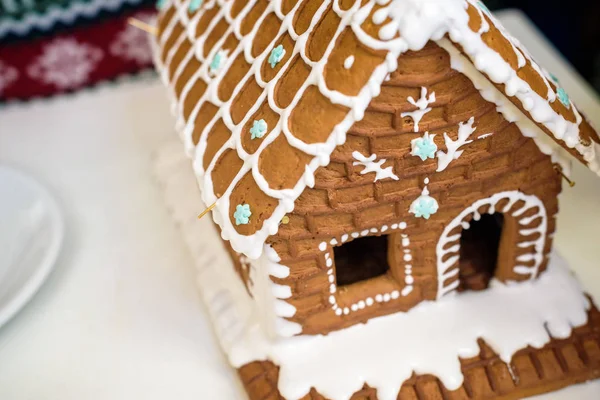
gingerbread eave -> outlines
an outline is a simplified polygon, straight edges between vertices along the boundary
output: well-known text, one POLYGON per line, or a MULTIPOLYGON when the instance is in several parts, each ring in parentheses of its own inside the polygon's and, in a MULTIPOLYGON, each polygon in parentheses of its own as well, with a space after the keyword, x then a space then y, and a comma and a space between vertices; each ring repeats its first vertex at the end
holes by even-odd
POLYGON ((165 5, 159 17, 156 58, 157 68, 171 89, 179 126, 189 154, 193 155, 195 169, 206 205, 216 201, 213 217, 235 250, 252 258, 259 258, 268 237, 277 233, 280 222, 306 187, 313 186, 317 168, 328 165, 333 150, 345 142, 347 131, 362 118, 372 99, 378 96, 383 82, 396 70, 404 52, 421 50, 430 40, 450 52, 452 67, 468 77, 486 100, 494 103, 506 119, 517 124, 524 135, 533 137, 543 153, 551 155, 556 162, 564 162, 566 151, 600 175, 600 138, 568 98, 556 79, 535 63, 526 50, 510 36, 482 5, 471 0, 450 0, 441 4, 431 0, 394 0, 382 6, 375 1, 328 0, 229 0, 207 0, 196 10, 190 11, 190 1, 172 0, 165 5), (250 215, 236 214, 237 207, 246 205, 250 215), (491 81, 496 90, 488 88, 491 81))

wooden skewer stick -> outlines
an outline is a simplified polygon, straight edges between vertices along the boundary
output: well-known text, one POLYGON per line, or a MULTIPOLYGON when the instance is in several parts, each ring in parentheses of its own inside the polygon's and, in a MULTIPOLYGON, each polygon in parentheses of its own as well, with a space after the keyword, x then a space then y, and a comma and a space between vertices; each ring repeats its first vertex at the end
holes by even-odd
POLYGON ((216 202, 215 202, 209 206, 200 214, 199 214, 197 218, 200 219, 204 217, 207 214, 213 209, 215 208, 216 204, 216 202))
POLYGON ((570 187, 574 187, 576 183, 570 179, 564 174, 563 169, 561 166, 557 165, 555 165, 554 168, 562 177, 565 181, 567 181, 570 187))
POLYGON ((155 36, 157 35, 157 28, 145 22, 135 18, 131 17, 127 19, 129 24, 146 32, 155 36))

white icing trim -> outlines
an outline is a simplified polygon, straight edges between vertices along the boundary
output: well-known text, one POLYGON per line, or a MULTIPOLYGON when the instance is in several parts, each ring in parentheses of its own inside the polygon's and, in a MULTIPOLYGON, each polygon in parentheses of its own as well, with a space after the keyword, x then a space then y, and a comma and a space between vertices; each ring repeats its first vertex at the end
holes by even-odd
MULTIPOLYGON (((328 280, 330 284, 328 301, 332 309, 337 316, 347 315, 351 312, 357 311, 371 306, 376 303, 388 302, 397 299, 401 296, 405 297, 413 291, 414 278, 412 275, 412 253, 410 247, 410 241, 408 235, 403 233, 401 243, 403 250, 405 265, 405 286, 401 291, 397 290, 387 293, 382 293, 356 301, 349 306, 343 307, 339 307, 336 295, 337 289, 337 285, 334 267, 334 260, 326 242, 321 242, 318 248, 323 254, 327 270, 328 280)), ((350 237, 355 239, 359 237, 364 237, 370 234, 384 233, 389 229, 386 224, 378 228, 372 228, 343 235, 340 240, 343 245, 350 237)), ((390 229, 394 230, 398 229, 403 230, 408 226, 405 222, 393 223, 390 229)), ((332 246, 336 246, 339 242, 334 238, 328 243, 332 246)))
POLYGON ((438 167, 436 171, 439 172, 445 170, 452 161, 458 159, 462 154, 464 150, 459 150, 460 147, 473 142, 473 140, 467 140, 471 135, 477 129, 473 127, 474 121, 474 117, 471 117, 467 122, 459 124, 457 140, 452 140, 445 131, 443 134, 446 148, 446 151, 440 150, 436 153, 438 160, 438 167))
POLYGON ((476 139, 480 140, 490 137, 494 135, 494 133, 485 133, 487 134, 483 134, 477 137, 476 139))
POLYGON ((376 154, 373 154, 367 158, 357 151, 354 151, 352 154, 353 158, 358 161, 352 163, 354 166, 361 165, 365 167, 360 173, 363 175, 368 173, 375 172, 376 174, 374 182, 385 179, 390 178, 394 180, 399 180, 398 176, 393 173, 393 166, 389 166, 383 169, 382 166, 386 161, 386 159, 382 159, 376 162, 376 154))
POLYGON ((496 105, 496 109, 507 121, 515 123, 523 135, 526 137, 532 138, 542 153, 551 156, 552 161, 559 164, 563 167, 563 170, 567 175, 571 169, 571 156, 565 149, 553 140, 537 125, 529 118, 502 93, 480 72, 475 68, 467 58, 463 56, 457 48, 448 40, 442 40, 437 43, 450 54, 451 60, 451 67, 468 77, 479 91, 482 97, 486 100, 496 105))
POLYGON ((288 267, 280 264, 280 258, 275 251, 269 245, 265 245, 263 253, 259 259, 255 261, 249 261, 253 265, 251 278, 253 285, 251 292, 256 303, 256 311, 259 317, 262 330, 272 339, 279 337, 290 337, 301 333, 302 328, 298 323, 287 320, 295 315, 296 311, 295 307, 286 301, 292 296, 292 289, 288 286, 274 283, 271 276, 281 279, 288 277, 290 272, 288 267))
POLYGON ((476 221, 482 218, 478 210, 484 206, 489 206, 488 213, 492 215, 496 212, 507 213, 518 201, 523 201, 523 205, 519 208, 512 211, 511 216, 516 218, 519 225, 526 225, 538 218, 542 219, 536 228, 528 229, 519 228, 519 233, 524 236, 538 234, 537 239, 531 240, 524 239, 516 245, 522 248, 534 246, 535 253, 517 257, 516 264, 513 269, 516 274, 527 276, 532 281, 538 274, 539 268, 544 258, 544 251, 547 229, 547 213, 542 201, 534 195, 528 195, 518 191, 507 191, 495 194, 490 197, 478 200, 465 209, 446 226, 436 246, 437 263, 438 299, 455 290, 460 283, 457 279, 451 284, 445 286, 445 281, 459 273, 458 267, 461 233, 450 235, 453 230, 460 226, 464 229, 468 229, 470 224, 464 220, 471 216, 476 221), (530 217, 520 218, 526 211, 537 208, 538 212, 530 217), (500 211, 495 207, 500 201, 508 199, 507 203, 500 211), (525 262, 533 260, 535 264, 531 267, 517 264, 520 262, 525 262))
POLYGON ((414 200, 409 207, 409 212, 413 214, 417 217, 422 217, 429 220, 431 214, 432 215, 438 212, 439 206, 438 201, 430 195, 428 188, 429 178, 427 177, 424 181, 425 184, 423 189, 421 195, 414 200), (430 208, 428 213, 426 217, 422 215, 422 211, 418 209, 423 202, 430 204, 430 208))

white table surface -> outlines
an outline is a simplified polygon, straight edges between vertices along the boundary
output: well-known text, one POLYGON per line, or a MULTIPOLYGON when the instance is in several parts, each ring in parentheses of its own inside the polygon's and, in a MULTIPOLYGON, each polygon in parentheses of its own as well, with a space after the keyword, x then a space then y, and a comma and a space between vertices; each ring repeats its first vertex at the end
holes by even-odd
MULTIPOLYGON (((227 366, 218 348, 196 290, 193 263, 164 204, 162 195, 152 177, 152 154, 162 144, 173 140, 173 123, 162 85, 155 79, 140 79, 134 82, 111 85, 71 96, 0 108, 0 162, 21 168, 45 183, 56 196, 66 216, 67 232, 65 245, 55 270, 46 284, 25 309, 0 330, 0 400, 48 400, 215 399, 224 400, 243 399, 234 372, 227 366)), ((572 174, 578 186, 564 189, 556 239, 558 249, 571 263, 588 291, 600 300, 600 274, 598 241, 600 180, 577 163, 572 174)), ((508 12, 500 16, 510 31, 522 41, 540 62, 555 73, 577 104, 600 127, 600 103, 593 92, 541 37, 521 14, 508 12)), ((595 389, 579 388, 577 399, 595 398, 595 389)), ((550 395, 543 398, 553 399, 570 397, 550 395)))

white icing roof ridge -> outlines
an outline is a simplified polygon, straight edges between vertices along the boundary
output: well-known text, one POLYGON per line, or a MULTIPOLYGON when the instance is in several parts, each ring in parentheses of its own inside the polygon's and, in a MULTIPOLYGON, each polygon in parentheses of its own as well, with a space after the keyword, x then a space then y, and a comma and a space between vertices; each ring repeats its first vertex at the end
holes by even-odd
MULTIPOLYGON (((200 11, 190 16, 187 12, 191 0, 171 0, 177 10, 177 17, 167 28, 158 43, 163 45, 178 20, 187 28, 176 43, 180 43, 187 37, 195 44, 187 57, 196 56, 203 64, 199 71, 190 79, 180 98, 174 98, 174 111, 178 119, 178 126, 189 154, 194 155, 194 164, 205 202, 209 204, 218 201, 212 216, 221 229, 223 238, 230 241, 233 249, 254 259, 260 257, 266 238, 277 233, 281 217, 293 210, 295 200, 300 196, 306 187, 314 185, 314 173, 321 166, 326 166, 335 147, 344 143, 348 129, 356 122, 361 120, 370 101, 379 94, 383 81, 388 74, 396 70, 398 57, 408 50, 421 50, 429 40, 442 41, 447 34, 454 43, 459 45, 476 68, 493 82, 504 86, 504 94, 516 98, 531 115, 531 119, 551 132, 557 140, 576 150, 594 172, 600 175, 600 145, 594 143, 587 145, 581 143, 579 126, 583 120, 573 105, 569 103, 577 119, 575 123, 568 121, 551 107, 551 102, 558 101, 548 76, 516 41, 506 34, 500 24, 492 18, 492 22, 511 42, 520 66, 530 63, 548 86, 548 94, 545 98, 538 95, 497 52, 486 45, 481 36, 490 28, 484 17, 488 12, 473 0, 372 0, 363 5, 358 1, 346 12, 340 8, 339 0, 324 0, 312 18, 309 28, 302 34, 296 34, 291 22, 303 2, 299 1, 286 16, 282 11, 282 0, 274 0, 269 3, 251 32, 245 36, 240 34, 240 23, 258 0, 251 0, 233 20, 228 12, 234 2, 222 0, 208 0, 200 11), (338 37, 345 27, 350 27, 359 40, 368 47, 387 51, 385 61, 374 70, 366 86, 355 96, 347 95, 328 89, 322 73, 338 37), (292 111, 307 88, 314 84, 331 103, 344 105, 350 110, 344 119, 333 129, 325 143, 308 144, 295 137, 288 127, 288 120, 292 111), (279 202, 275 210, 258 231, 249 236, 237 232, 231 221, 229 196, 242 177, 250 171, 262 191, 279 202), (305 167, 305 172, 292 189, 272 189, 260 174, 258 160, 261 153, 282 133, 290 145, 314 157, 305 167), (286 32, 296 44, 293 53, 275 77, 266 84, 261 76, 260 67, 271 51, 270 46, 256 57, 252 57, 250 49, 261 21, 272 11, 282 20, 281 26, 271 45, 286 32), (254 154, 247 154, 241 143, 242 129, 266 98, 272 111, 280 115, 280 121, 265 138, 254 154), (298 53, 311 69, 310 74, 288 107, 280 109, 273 99, 276 84, 298 53), (342 20, 321 61, 312 62, 306 54, 306 44, 309 36, 330 5, 342 20), (244 165, 226 191, 217 201, 214 191, 211 172, 220 156, 228 149, 234 149, 244 165), (232 97, 223 103, 217 96, 218 87, 228 68, 240 53, 252 67, 247 74, 238 84, 232 97), (255 79, 263 91, 241 122, 235 124, 231 117, 230 108, 235 97, 249 79, 255 79), (205 172, 202 164, 208 133, 220 117, 231 132, 231 137, 216 154, 205 172), (197 147, 193 145, 192 136, 195 119, 201 104, 209 101, 220 109, 202 131, 197 147), (209 87, 186 122, 182 117, 183 102, 195 80, 204 80, 209 87), (234 33, 241 43, 227 55, 223 64, 213 77, 209 66, 230 32, 234 33), (231 24, 229 28, 205 58, 202 53, 202 46, 213 26, 217 24, 221 15, 231 24), (205 10, 221 7, 202 36, 196 38, 196 25, 205 10), (371 14, 375 23, 381 25, 378 40, 363 31, 362 24, 371 14), (470 30, 467 7, 475 7, 482 21, 480 32, 470 30)), ((170 51, 164 66, 169 65, 176 51, 177 44, 170 51)), ((163 79, 168 83, 167 69, 159 64, 163 79)), ((175 82, 183 67, 183 61, 171 81, 175 82)))

